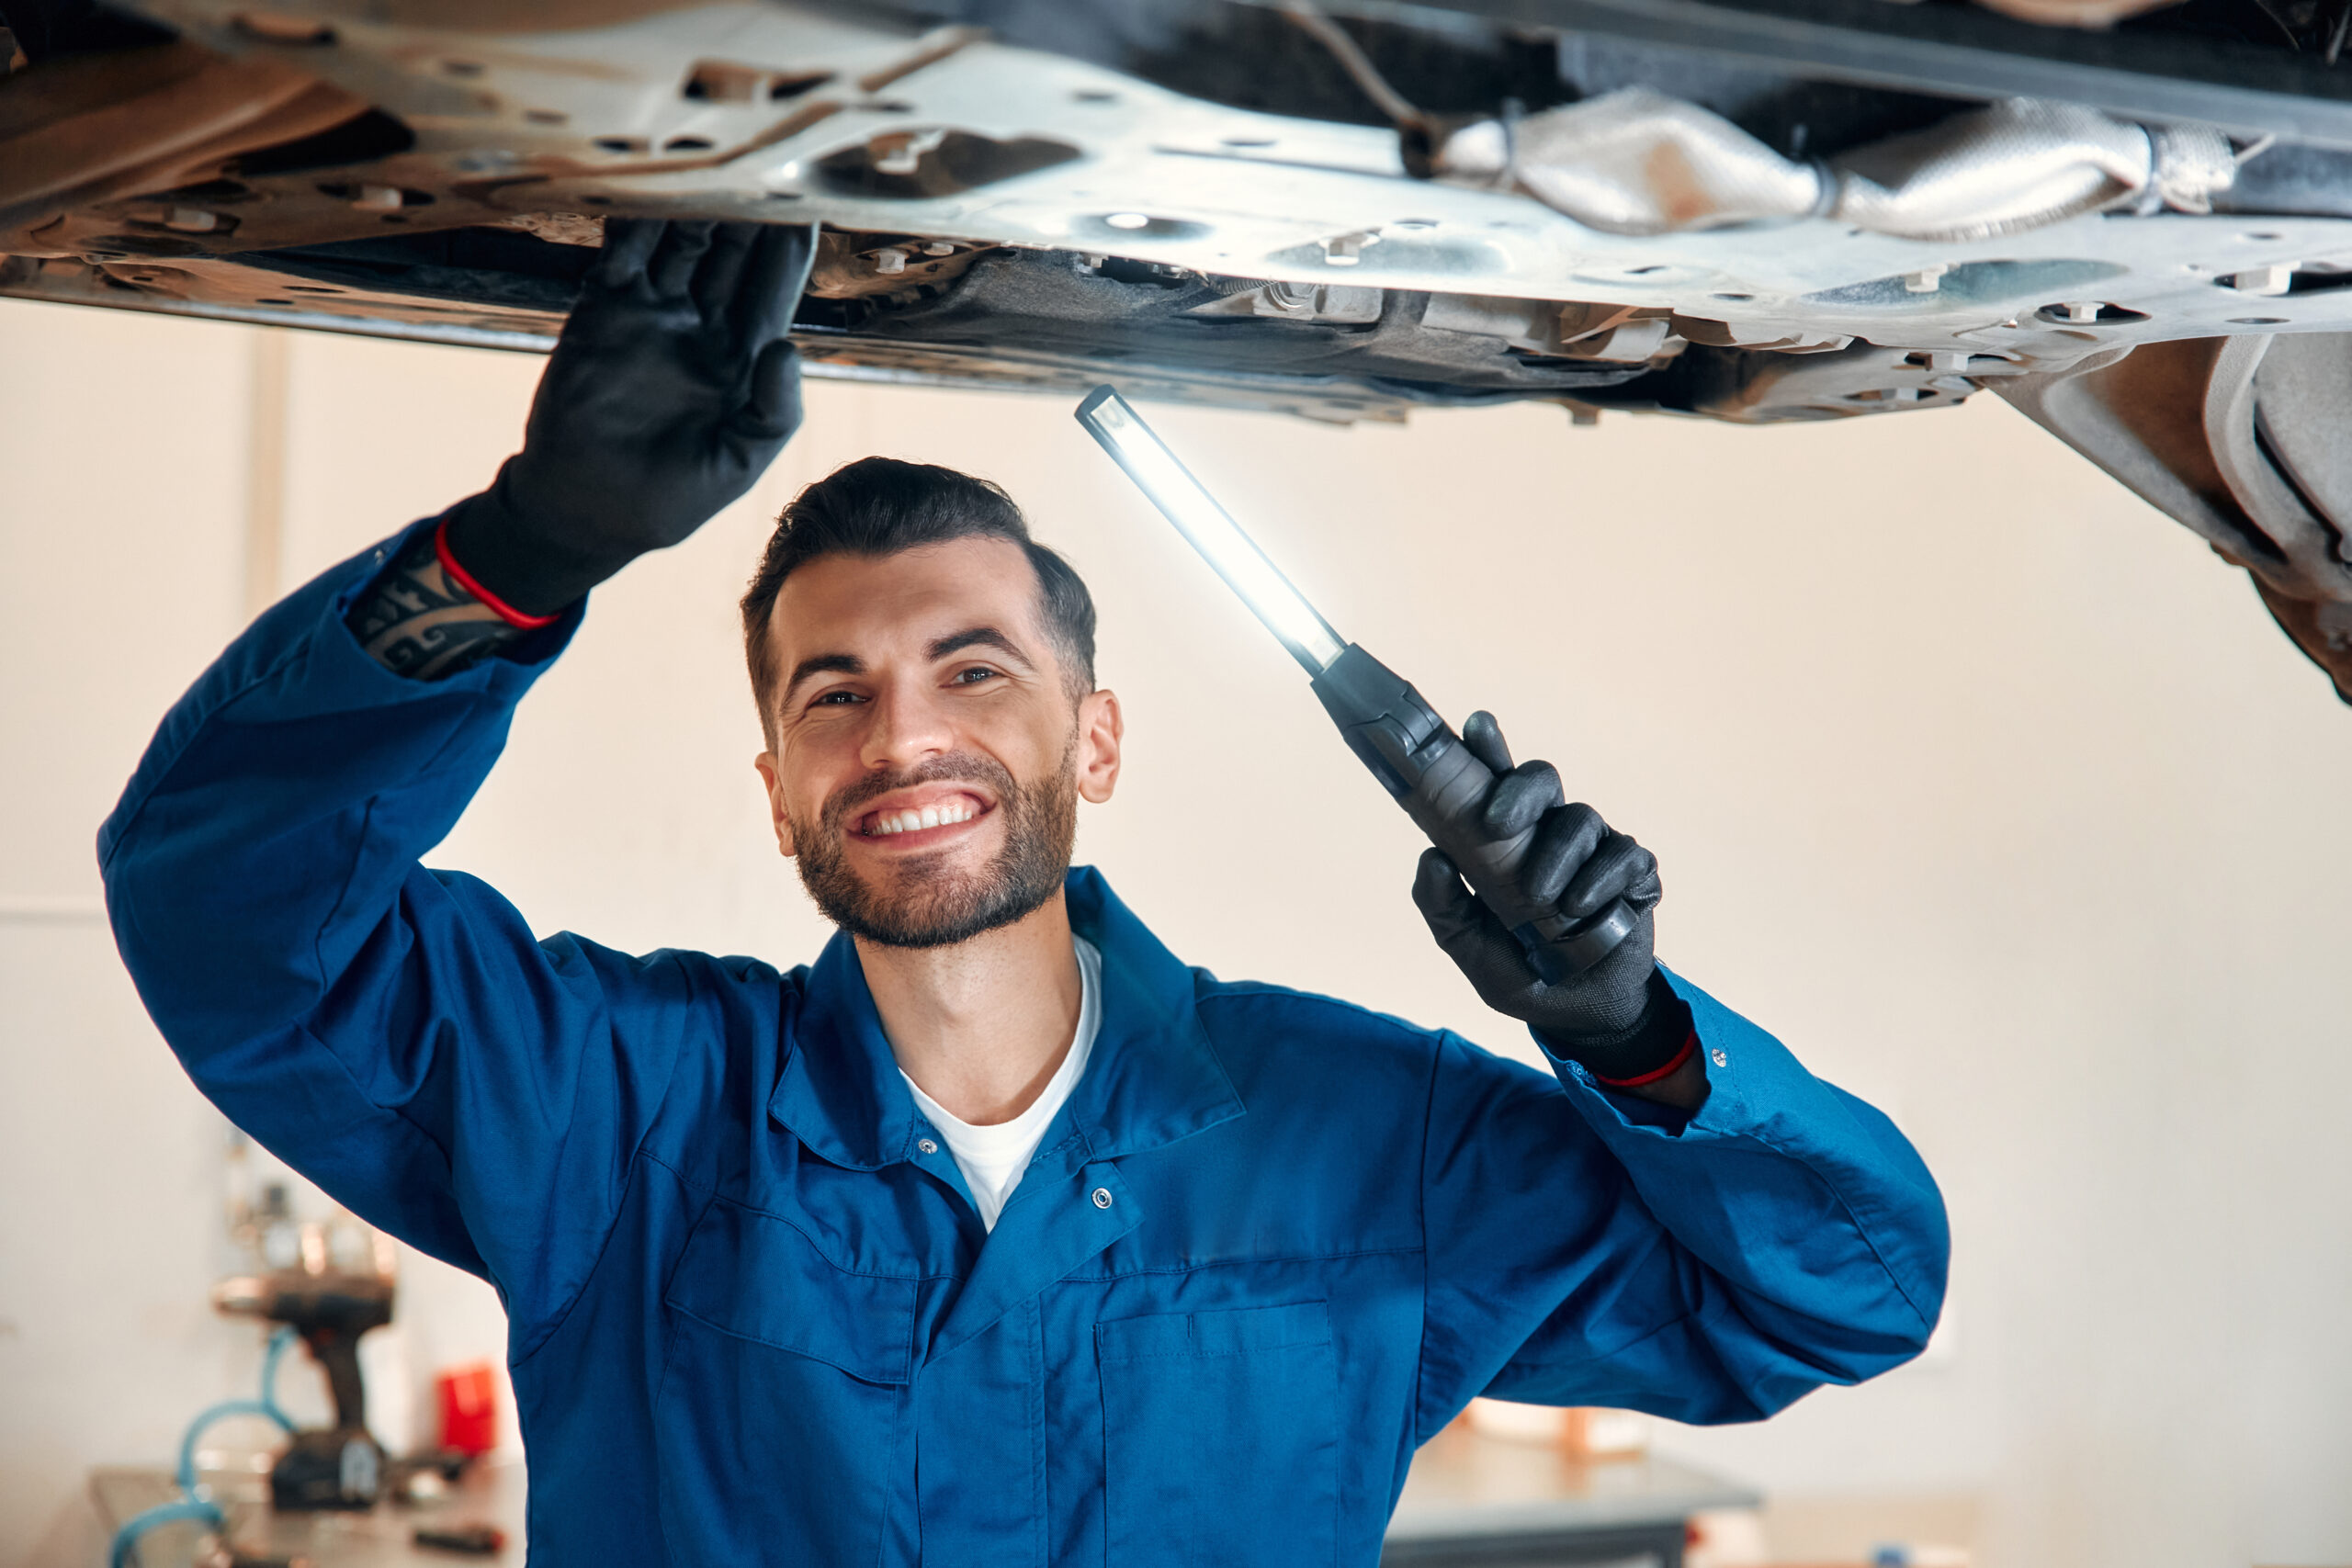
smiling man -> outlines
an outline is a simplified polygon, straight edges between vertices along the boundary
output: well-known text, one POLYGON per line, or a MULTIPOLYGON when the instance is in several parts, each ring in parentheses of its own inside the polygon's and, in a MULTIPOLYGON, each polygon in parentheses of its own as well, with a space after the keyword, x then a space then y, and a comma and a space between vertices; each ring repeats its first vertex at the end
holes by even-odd
POLYGON ((857 942, 859 966, 916 1108, 944 1138, 980 1221, 990 1227, 1085 1065, 1099 1022, 1100 951, 1071 931, 1062 888, 1074 845, 1077 801, 1107 802, 1118 774, 1122 722, 1116 696, 1093 684, 1093 606, 1084 585, 1058 556, 1031 542, 1019 511, 996 487, 943 468, 870 457, 807 490, 787 511, 742 602, 747 659, 768 747, 755 763, 768 792, 779 845, 824 913, 857 942))
POLYGON ((873 457, 808 488, 786 509, 741 604, 775 840, 840 932, 810 967, 546 939, 481 882, 421 866, 494 763, 514 705, 575 630, 589 589, 744 493, 800 420, 789 323, 810 253, 806 231, 616 221, 539 387, 524 446, 489 490, 325 574, 259 618, 168 716, 99 841, 117 940, 155 1019, 196 1081, 231 1117, 366 1218, 499 1288, 528 1456, 533 1560, 594 1564, 1371 1564, 1413 1451, 1476 1396, 1636 1407, 1698 1423, 1760 1419, 1815 1386, 1871 1377, 1917 1352, 1939 1310, 1948 1240, 1934 1183, 1892 1123, 1652 959, 1656 863, 1478 719, 1464 737, 1500 776, 1477 821, 1497 837, 1533 830, 1526 889, 1577 914, 1626 898, 1637 930, 1588 975, 1545 986, 1434 851, 1413 884, 1435 939, 1496 1010, 1531 1025, 1551 1075, 1346 1003, 1188 970, 1071 853, 1078 802, 1107 803, 1119 778, 1122 714, 1093 671, 1094 608, 1083 584, 994 486, 948 470, 873 457))

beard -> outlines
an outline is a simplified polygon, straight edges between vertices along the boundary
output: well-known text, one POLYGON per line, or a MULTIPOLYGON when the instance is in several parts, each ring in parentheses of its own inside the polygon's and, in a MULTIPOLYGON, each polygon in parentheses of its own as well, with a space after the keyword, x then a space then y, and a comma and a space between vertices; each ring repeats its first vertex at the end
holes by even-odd
POLYGON ((791 819, 797 870, 805 887, 827 918, 856 937, 891 947, 923 948, 951 945, 1017 921, 1035 910, 1061 889, 1074 847, 1077 794, 1075 730, 1057 769, 1034 784, 1021 784, 995 760, 958 752, 933 758, 906 771, 863 779, 828 798, 815 825, 791 819), (1004 821, 1003 843, 989 863, 977 873, 960 874, 947 869, 953 847, 901 859, 885 871, 886 886, 871 886, 850 867, 843 840, 848 822, 869 802, 889 792, 922 784, 952 781, 982 784, 992 794, 1004 821))

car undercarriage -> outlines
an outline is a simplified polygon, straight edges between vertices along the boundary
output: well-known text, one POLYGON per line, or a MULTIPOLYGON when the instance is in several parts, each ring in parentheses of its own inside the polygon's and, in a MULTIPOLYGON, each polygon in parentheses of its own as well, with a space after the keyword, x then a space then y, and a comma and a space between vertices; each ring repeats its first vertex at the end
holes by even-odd
POLYGON ((2352 124, 2351 0, 1461 0, 1458 4, 1225 0, 911 0, 882 6, 655 0, 0 0, 11 69, 0 81, 0 295, 512 349, 548 346, 610 215, 820 223, 820 254, 794 334, 815 375, 1070 392, 1113 378, 1132 393, 1342 421, 1404 418, 1415 408, 1549 400, 1583 422, 1615 408, 1763 423, 1922 411, 1995 391, 2245 568, 2282 627, 2352 693, 2352 579, 2339 524, 2352 510, 2352 124))

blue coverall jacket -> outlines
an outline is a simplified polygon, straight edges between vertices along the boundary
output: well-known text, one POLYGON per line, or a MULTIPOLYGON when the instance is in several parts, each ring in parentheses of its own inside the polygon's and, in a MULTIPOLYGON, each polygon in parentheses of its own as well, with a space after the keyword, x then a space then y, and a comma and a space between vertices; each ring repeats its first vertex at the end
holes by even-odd
POLYGON ((1351 1004, 1186 968, 1085 868, 1069 876, 1070 918, 1102 953, 1102 1028, 1089 1066, 990 1235, 898 1076, 851 942, 837 937, 808 968, 672 950, 634 957, 567 934, 543 942, 490 886, 416 860, 446 834, 501 751, 513 708, 571 629, 434 684, 396 677, 361 652, 342 616, 387 554, 379 548, 330 571, 261 617, 170 712, 99 840, 114 931, 147 1006, 198 1085, 229 1117, 371 1223, 495 1284, 510 1314, 510 1357, 530 1466, 530 1553, 537 1563, 867 1566, 1372 1564, 1413 1452, 1475 1396, 1640 1408, 1691 1423, 1758 1419, 1821 1383, 1859 1381, 1916 1354, 1938 1314, 1949 1243, 1938 1192, 1918 1157, 1883 1115, 1805 1072, 1774 1039, 1679 979, 1710 1056, 1711 1097, 1688 1124, 1563 1066, 1555 1077, 1351 1004))

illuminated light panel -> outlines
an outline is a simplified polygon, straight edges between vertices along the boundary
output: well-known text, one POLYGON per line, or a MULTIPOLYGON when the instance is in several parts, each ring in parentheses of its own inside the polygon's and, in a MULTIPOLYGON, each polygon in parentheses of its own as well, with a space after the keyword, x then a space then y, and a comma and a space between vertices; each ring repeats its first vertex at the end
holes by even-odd
POLYGON ((1338 635, 1114 389, 1098 386, 1080 406, 1076 416, 1144 493, 1311 674, 1320 674, 1345 649, 1338 635))

